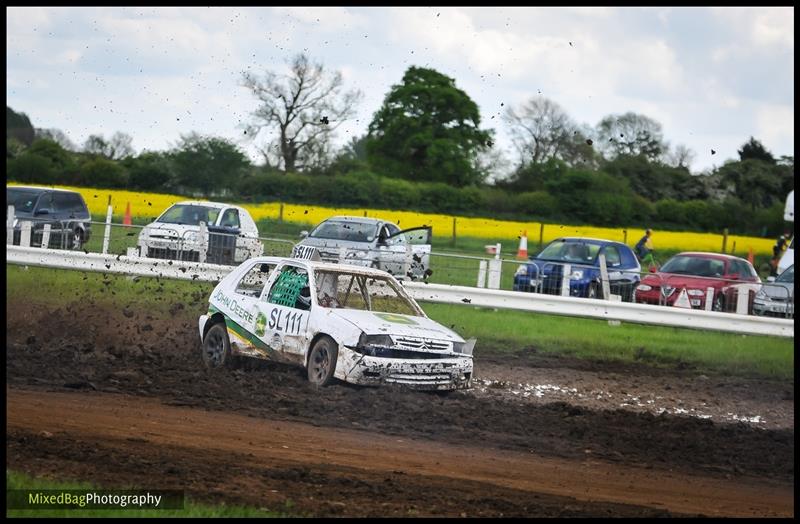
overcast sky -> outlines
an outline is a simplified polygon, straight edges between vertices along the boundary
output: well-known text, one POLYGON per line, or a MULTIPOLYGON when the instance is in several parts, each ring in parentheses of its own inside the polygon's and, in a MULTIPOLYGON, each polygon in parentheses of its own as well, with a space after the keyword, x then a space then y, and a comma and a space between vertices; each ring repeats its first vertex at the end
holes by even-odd
POLYGON ((661 122, 665 139, 672 145, 685 144, 697 153, 691 170, 698 172, 738 157, 736 150, 753 135, 777 156, 794 154, 794 8, 364 8, 7 8, 7 106, 30 117, 35 127, 61 129, 79 146, 92 134, 111 135, 118 130, 132 135, 135 151, 168 149, 189 131, 232 139, 255 160, 260 159, 240 127, 257 106, 255 98, 241 85, 242 72, 287 71, 290 58, 303 51, 330 70, 342 71, 346 88, 359 88, 364 94, 356 119, 339 128, 337 144, 362 135, 393 84, 398 84, 407 68, 413 65, 433 68, 451 77, 481 107, 482 127, 496 130, 496 144, 512 162, 516 158, 501 113, 539 94, 557 102, 577 123, 594 126, 606 115, 634 111, 661 122))

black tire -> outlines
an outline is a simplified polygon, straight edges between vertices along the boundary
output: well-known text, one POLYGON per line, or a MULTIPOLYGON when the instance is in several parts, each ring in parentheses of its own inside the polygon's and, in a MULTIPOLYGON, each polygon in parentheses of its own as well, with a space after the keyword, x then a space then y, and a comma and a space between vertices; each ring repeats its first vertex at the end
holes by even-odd
POLYGON ((725 312, 725 301, 722 291, 716 295, 714 299, 713 298, 712 310, 716 312, 725 312))
POLYGON ((208 369, 214 369, 223 367, 232 367, 234 363, 234 359, 230 347, 230 342, 225 323, 221 322, 217 322, 207 332, 203 340, 201 351, 203 362, 208 369))
POLYGON ((307 372, 309 382, 319 387, 323 387, 331 384, 334 380, 334 375, 338 353, 338 346, 330 337, 324 336, 317 341, 312 348, 308 359, 307 372))
POLYGON ((84 235, 82 229, 76 228, 72 233, 69 238, 69 248, 73 250, 78 250, 82 249, 84 241, 83 240, 84 235))

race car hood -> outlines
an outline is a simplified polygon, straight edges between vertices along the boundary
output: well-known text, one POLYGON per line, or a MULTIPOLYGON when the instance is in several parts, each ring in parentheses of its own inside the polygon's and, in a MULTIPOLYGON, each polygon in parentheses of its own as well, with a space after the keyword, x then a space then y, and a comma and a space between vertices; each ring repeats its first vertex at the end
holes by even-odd
POLYGON ((331 309, 331 314, 348 321, 367 334, 382 334, 425 338, 463 342, 463 338, 449 329, 428 318, 390 313, 345 309, 331 309))

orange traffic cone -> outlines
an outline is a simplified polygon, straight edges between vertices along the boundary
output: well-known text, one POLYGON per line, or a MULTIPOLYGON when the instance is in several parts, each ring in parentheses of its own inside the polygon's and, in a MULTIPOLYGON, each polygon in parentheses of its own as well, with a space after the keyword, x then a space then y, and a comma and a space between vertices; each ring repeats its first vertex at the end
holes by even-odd
POLYGON ((127 226, 131 226, 132 224, 132 219, 131 215, 130 202, 128 202, 127 205, 125 214, 123 220, 123 225, 127 226))
POLYGON ((754 264, 754 255, 752 247, 750 247, 747 259, 750 263, 751 265, 754 264))
POLYGON ((527 231, 524 231, 522 236, 520 238, 520 242, 518 251, 517 256, 518 259, 528 259, 527 240, 527 231))

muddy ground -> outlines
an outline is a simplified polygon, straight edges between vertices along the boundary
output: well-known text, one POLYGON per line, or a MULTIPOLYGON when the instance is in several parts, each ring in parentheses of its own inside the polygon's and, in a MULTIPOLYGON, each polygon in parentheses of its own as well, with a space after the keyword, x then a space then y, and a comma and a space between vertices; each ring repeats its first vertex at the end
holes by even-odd
MULTIPOLYGON (((318 390, 307 383, 303 369, 253 360, 234 370, 206 371, 200 361, 195 307, 177 303, 170 309, 173 319, 158 318, 142 309, 96 307, 75 304, 58 308, 23 303, 7 313, 7 385, 14 390, 78 392, 101 404, 103 396, 120 394, 157 400, 166 406, 237 414, 261 420, 290 421, 322 428, 337 428, 485 449, 486 453, 511 452, 578 463, 589 458, 603 463, 677 475, 696 476, 746 482, 761 481, 791 488, 794 478, 793 382, 787 381, 702 375, 689 369, 656 369, 641 365, 594 363, 539 355, 534 346, 501 352, 490 348, 476 349, 474 390, 441 394, 414 392, 397 387, 361 388, 342 384, 318 390)), ((510 504, 520 498, 507 490, 498 504, 482 503, 464 493, 459 504, 437 503, 437 507, 452 509, 425 513, 424 497, 413 500, 419 514, 461 515, 454 508, 470 501, 468 515, 647 515, 694 513, 683 508, 642 507, 637 505, 596 505, 600 502, 553 498, 541 503, 510 504)), ((108 441, 88 443, 92 436, 68 434, 47 442, 52 449, 43 457, 39 434, 22 427, 7 435, 8 465, 38 472, 31 464, 41 464, 44 472, 58 463, 66 475, 85 473, 102 454, 87 453, 74 457, 67 449, 103 449, 119 445, 108 441)), ((391 509, 381 513, 380 503, 349 506, 347 511, 326 513, 327 504, 304 506, 305 514, 403 515, 403 490, 393 490, 391 509)), ((195 453, 193 464, 181 462, 178 478, 211 475, 226 459, 211 451, 199 461, 195 453)), ((124 452, 132 457, 116 465, 111 479, 137 478, 136 452, 129 444, 124 452)), ((456 501, 458 489, 437 478, 445 500, 456 501)), ((241 493, 216 489, 211 499, 241 500, 241 493)), ((158 449, 183 461, 178 450, 158 449)), ((430 479, 420 477, 418 487, 424 492, 430 479)), ((337 478, 352 478, 352 473, 339 472, 337 478)))

